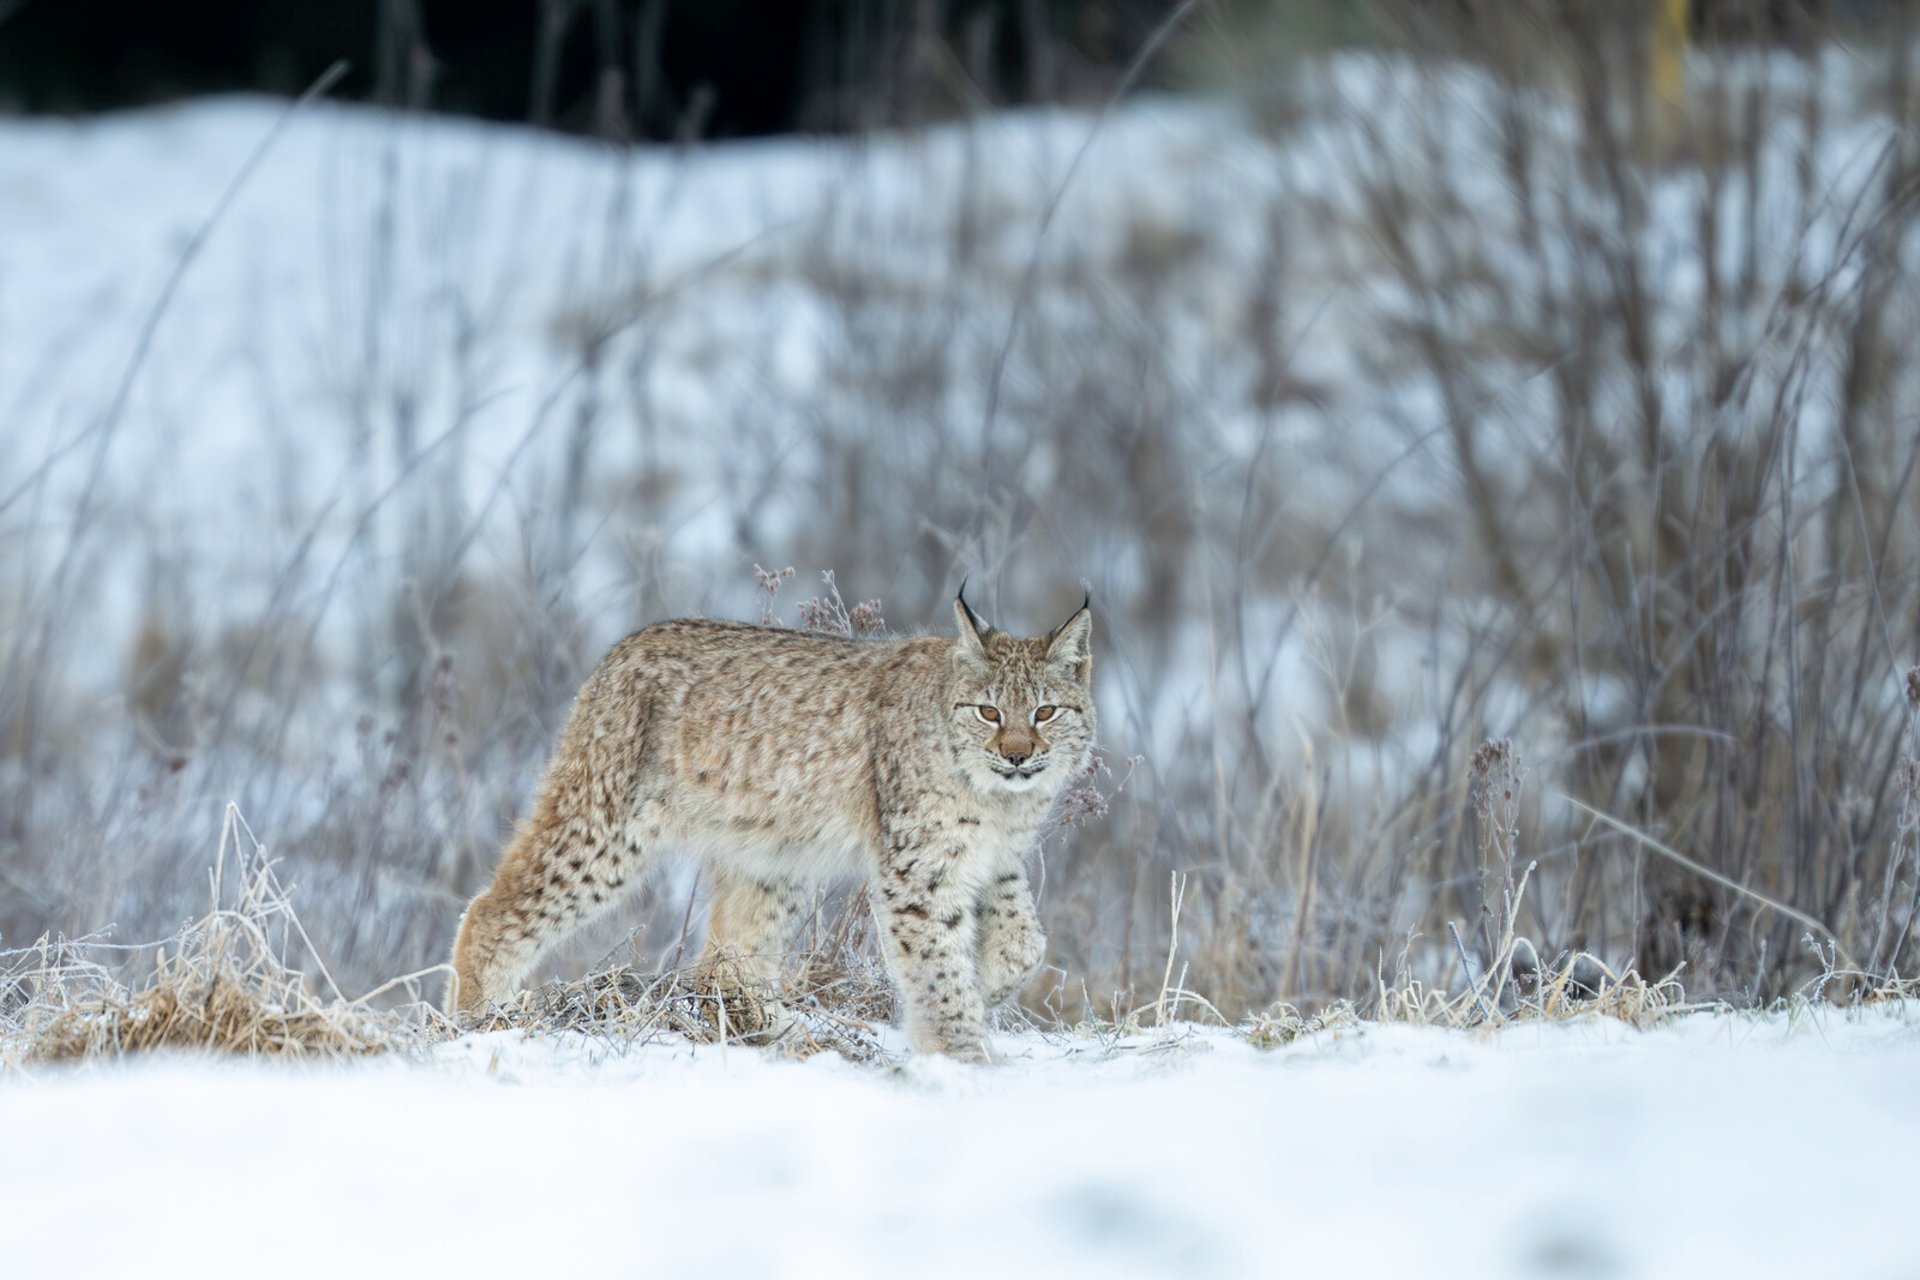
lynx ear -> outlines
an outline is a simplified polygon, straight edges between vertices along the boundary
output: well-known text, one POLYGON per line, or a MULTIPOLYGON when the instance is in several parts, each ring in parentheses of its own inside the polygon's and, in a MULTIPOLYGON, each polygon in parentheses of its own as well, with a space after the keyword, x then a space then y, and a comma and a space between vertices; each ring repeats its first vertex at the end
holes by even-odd
POLYGON ((992 628, 971 609, 964 599, 965 580, 963 579, 955 604, 955 611, 961 652, 984 663, 987 657, 986 639, 992 628))
POLYGON ((1086 681, 1090 670, 1090 647, 1091 627, 1090 594, 1079 609, 1047 637, 1046 657, 1049 662, 1067 668, 1077 680, 1086 681))

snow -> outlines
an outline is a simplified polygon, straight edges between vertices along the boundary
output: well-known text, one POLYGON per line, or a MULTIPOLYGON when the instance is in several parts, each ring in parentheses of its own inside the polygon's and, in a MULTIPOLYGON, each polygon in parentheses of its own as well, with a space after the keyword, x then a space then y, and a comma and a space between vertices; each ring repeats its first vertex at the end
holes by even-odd
POLYGON ((503 1032, 442 1045, 428 1060, 305 1069, 174 1060, 45 1072, 0 1087, 0 1126, 12 1155, 0 1176, 9 1275, 254 1274, 961 1276, 1902 1276, 1920 1269, 1904 1173, 1920 1133, 1920 1009, 1898 1005, 1848 1013, 1694 1014, 1648 1032, 1605 1021, 1516 1026, 1491 1035, 1367 1023, 1262 1052, 1224 1032, 1193 1028, 1116 1040, 1001 1036, 999 1066, 975 1068, 911 1057, 892 1070, 821 1057, 790 1063, 751 1049, 534 1040, 503 1032))
MULTIPOLYGON (((228 99, 79 123, 0 121, 0 580, 10 627, 47 609, 69 642, 44 680, 80 701, 116 708, 140 617, 165 601, 217 677, 222 638, 286 616, 320 636, 315 706, 259 708, 294 730, 275 769, 244 742, 205 785, 292 842, 361 709, 345 690, 361 625, 411 574, 412 516, 476 537, 468 568, 485 584, 548 576, 569 550, 536 545, 557 502, 571 422, 597 411, 572 589, 597 642, 632 624, 641 563, 657 563, 648 609, 753 616, 751 563, 820 541, 833 449, 884 439, 871 489, 926 497, 924 434, 973 457, 990 367, 1048 209, 1081 148, 1093 139, 1042 245, 1047 277, 1022 330, 1112 346, 1149 319, 1191 448, 1228 476, 1270 447, 1291 481, 1285 521, 1334 524, 1382 473, 1381 504, 1404 516, 1458 501, 1443 450, 1413 447, 1443 414, 1420 372, 1381 365, 1376 321, 1412 305, 1358 232, 1355 111, 1273 138, 1223 107, 1142 101, 1106 118, 1031 112, 891 138, 622 152, 510 129, 317 105, 286 126, 182 280, 112 432, 101 421, 169 271, 284 108, 228 99), (1251 211, 1275 206, 1300 221, 1284 325, 1290 371, 1323 405, 1254 413, 1243 356, 1265 248, 1251 211), (1185 233, 1204 246, 1145 319, 1099 286, 1139 244, 1173 259, 1185 233), (924 351, 937 374, 900 424, 886 390, 924 351), (95 572, 89 592, 49 600, 55 564, 77 545, 95 572), (582 332, 619 328, 596 380, 583 369, 582 332)), ((803 1275, 1892 1276, 1920 1274, 1905 1174, 1920 1135, 1915 1008, 1848 1014, 1695 1015, 1646 1033, 1605 1021, 1516 1027, 1488 1037, 1393 1025, 1328 1032, 1264 1053, 1218 1030, 1124 1039, 1005 1036, 990 1070, 900 1056, 898 1068, 775 1060, 751 1049, 469 1036, 418 1061, 312 1068, 158 1060, 0 1079, 0 1275, 803 1275)), ((1245 635, 1290 631, 1265 732, 1279 765, 1338 712, 1341 672, 1367 641, 1392 695, 1412 708, 1398 752, 1422 761, 1476 602, 1398 628, 1271 591, 1247 601, 1245 635)), ((1238 717, 1225 634, 1180 631, 1156 672, 1115 634, 1102 699, 1116 757, 1146 752, 1139 790, 1238 717)), ((1841 230, 1891 124, 1839 102, 1808 202, 1772 198, 1794 182, 1785 135, 1748 180, 1763 187, 1764 266, 1816 275, 1846 247, 1841 230)), ((1482 82, 1462 76, 1447 112, 1377 61, 1340 60, 1326 91, 1391 113, 1394 140, 1452 129, 1463 209, 1507 227, 1482 82)), ((1041 497, 1073 462, 1048 437, 1045 372, 1013 349, 997 439, 1037 438, 1014 485, 1041 497)), ((1064 521, 1061 563, 1110 565, 1095 591, 1123 600, 1145 581, 1140 530, 1064 521)), ((1683 169, 1650 192, 1653 258, 1686 264, 1704 198, 1683 169)), ((1489 405, 1489 430, 1522 431, 1540 387, 1523 379, 1489 405)), ((1601 726, 1633 711, 1627 688, 1596 674, 1587 710, 1601 726)), ((1526 691, 1496 686, 1481 706, 1491 732, 1522 721, 1526 691)), ((155 864, 119 853, 100 879, 171 891, 155 864)), ((1393 771, 1360 748, 1340 762, 1364 795, 1393 771)), ((72 786, 114 795, 109 768, 76 751, 72 786)), ((833 509, 892 541, 920 521, 833 509)), ((844 579, 849 597, 917 589, 905 567, 892 583, 844 579)), ((1409 552, 1403 579, 1425 587, 1453 571, 1409 552)), ((1676 269, 1667 306, 1691 306, 1702 282, 1676 269)), ((499 765, 488 776, 509 810, 526 788, 499 765)), ((1735 261, 1745 233, 1731 218, 1720 250, 1735 261)), ((1544 174, 1579 197, 1577 172, 1544 174)))
MULTIPOLYGON (((780 406, 815 399, 842 340, 826 276, 851 253, 867 272, 895 259, 902 289, 920 289, 958 205, 971 198, 993 208, 1008 271, 1023 263, 1039 213, 1094 126, 1080 115, 1037 112, 914 137, 860 144, 801 141, 626 152, 516 129, 318 104, 287 121, 282 103, 226 98, 84 122, 0 121, 0 336, 0 403, 9 404, 14 450, 0 477, 10 489, 76 435, 90 444, 55 462, 44 481, 64 508, 91 482, 91 437, 168 276, 197 230, 208 234, 165 311, 129 405, 107 439, 106 505, 161 534, 162 550, 190 564, 189 585, 214 608, 254 607, 284 569, 290 541, 313 527, 335 555, 372 496, 397 483, 402 501, 434 478, 422 458, 454 468, 463 512, 488 505, 493 536, 553 498, 540 492, 584 391, 579 332, 598 326, 647 346, 644 356, 608 355, 600 411, 624 419, 597 433, 598 470, 661 464, 688 473, 688 496, 654 518, 681 561, 728 556, 733 510, 713 509, 757 447, 799 449, 817 422, 780 406), (245 173, 231 207, 209 228, 224 191, 245 173), (646 430, 664 457, 634 455, 646 430)), ((1137 213, 1151 205, 1154 179, 1218 126, 1215 111, 1138 109, 1111 123, 1060 216, 1061 253, 1111 248, 1126 224, 1106 203, 1137 213)), ((147 564, 131 556, 111 607, 115 634, 128 630, 147 564)), ((585 567, 607 576, 621 540, 607 533, 585 567)), ((687 606, 712 604, 698 569, 687 573, 687 606)), ((753 581, 743 573, 724 605, 750 602, 753 581)), ((112 666, 68 675, 98 685, 112 666)))

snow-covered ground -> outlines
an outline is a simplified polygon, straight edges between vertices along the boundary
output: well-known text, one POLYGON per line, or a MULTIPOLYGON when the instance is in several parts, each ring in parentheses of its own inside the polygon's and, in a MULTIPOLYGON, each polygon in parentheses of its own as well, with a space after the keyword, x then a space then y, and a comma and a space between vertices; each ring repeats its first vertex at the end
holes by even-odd
POLYGON ((1326 1031, 1272 1052, 1202 1029, 1116 1042, 1003 1036, 1001 1064, 984 1070, 913 1058, 891 1071, 820 1056, 797 1064, 746 1049, 656 1044, 618 1054, 601 1045, 471 1035, 418 1064, 392 1060, 325 1070, 150 1061, 13 1078, 0 1089, 0 1270, 9 1275, 1130 1276, 1900 1277, 1920 1274, 1909 1171, 1920 1136, 1920 1009, 1894 1006, 1847 1014, 1693 1015, 1646 1033, 1605 1021, 1513 1027, 1490 1037, 1394 1025, 1326 1031))

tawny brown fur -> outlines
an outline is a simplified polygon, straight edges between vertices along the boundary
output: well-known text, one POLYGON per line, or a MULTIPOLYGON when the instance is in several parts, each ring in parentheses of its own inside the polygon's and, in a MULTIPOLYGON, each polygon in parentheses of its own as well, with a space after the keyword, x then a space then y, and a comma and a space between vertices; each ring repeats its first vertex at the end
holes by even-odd
POLYGON ((724 622, 682 620, 648 627, 617 644, 580 691, 530 815, 519 824, 492 882, 463 915, 453 957, 457 1006, 469 1014, 512 993, 546 946, 614 907, 665 848, 679 848, 703 860, 715 888, 705 966, 771 982, 809 885, 844 876, 867 876, 916 1048, 983 1059, 987 1011, 1025 986, 1045 952, 1023 864, 1061 790, 1087 764, 1093 741, 1089 611, 1084 607, 1046 636, 1024 640, 995 631, 957 601, 958 636, 865 641, 724 622))

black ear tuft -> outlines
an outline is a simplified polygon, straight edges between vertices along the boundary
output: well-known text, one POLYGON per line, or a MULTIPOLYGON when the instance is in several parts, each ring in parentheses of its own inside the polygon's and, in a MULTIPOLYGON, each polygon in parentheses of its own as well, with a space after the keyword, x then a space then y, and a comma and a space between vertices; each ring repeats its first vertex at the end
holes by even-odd
POLYGON ((1082 606, 1068 619, 1047 636, 1047 660, 1070 669, 1077 678, 1085 679, 1090 668, 1090 641, 1091 629, 1090 592, 1085 592, 1082 606))
POLYGON ((993 629, 974 612, 964 599, 965 578, 964 577, 955 601, 956 623, 963 649, 977 657, 984 659, 986 655, 986 639, 993 629))

